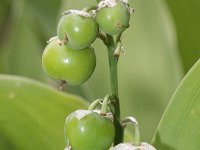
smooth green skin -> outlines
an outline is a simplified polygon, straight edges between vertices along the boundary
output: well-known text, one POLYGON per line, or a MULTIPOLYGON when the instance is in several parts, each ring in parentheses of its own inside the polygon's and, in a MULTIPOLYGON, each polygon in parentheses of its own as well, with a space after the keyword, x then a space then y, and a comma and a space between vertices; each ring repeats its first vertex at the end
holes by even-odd
POLYGON ((42 58, 42 64, 44 69, 51 77, 59 80, 66 81, 68 85, 73 85, 71 86, 79 85, 85 82, 92 74, 95 68, 96 64, 96 58, 95 54, 94 49, 90 47, 80 50, 74 50, 69 48, 64 45, 60 46, 59 44, 59 40, 60 39, 56 38, 47 45, 43 53, 42 58))
POLYGON ((112 143, 114 139, 115 132, 113 122, 109 119, 105 117, 98 114, 99 113, 94 112, 85 116, 79 120, 75 117, 75 113, 74 112, 67 118, 65 126, 66 132, 67 133, 65 133, 69 141, 69 143, 73 150, 108 150, 112 143))
POLYGON ((117 2, 119 3, 115 6, 111 8, 108 7, 102 8, 98 11, 97 10, 96 16, 96 20, 98 24, 102 31, 111 35, 114 35, 122 33, 129 25, 130 15, 130 13, 128 9, 125 5, 125 4, 121 2, 117 2), (120 25, 121 27, 117 26, 120 25))
POLYGON ((88 47, 94 42, 97 37, 98 33, 98 26, 95 20, 91 17, 85 17, 79 16, 75 14, 69 14, 62 16, 58 24, 57 31, 57 35, 59 36, 60 40, 63 40, 67 34, 67 46, 73 49, 82 49, 88 47))

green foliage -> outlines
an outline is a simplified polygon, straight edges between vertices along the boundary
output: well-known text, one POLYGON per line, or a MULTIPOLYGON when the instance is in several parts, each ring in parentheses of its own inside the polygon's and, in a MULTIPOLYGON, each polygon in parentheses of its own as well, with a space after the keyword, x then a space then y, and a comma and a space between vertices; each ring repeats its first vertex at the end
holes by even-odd
POLYGON ((6 73, 10 73, 19 75, 26 76, 40 80, 45 80, 46 77, 44 76, 43 71, 41 65, 41 58, 42 50, 45 44, 44 36, 48 40, 47 35, 53 35, 52 28, 56 28, 56 19, 60 4, 59 0, 55 1, 51 1, 27 0, 28 1, 21 0, 17 1, 13 1, 1 0, 4 5, 0 5, 11 9, 1 9, 2 13, 0 14, 5 14, 1 19, 5 16, 1 29, 2 34, 0 40, 0 72, 6 73))
POLYGON ((200 79, 199 75, 200 71, 200 59, 189 72, 183 80, 171 100, 161 121, 154 138, 154 145, 155 145, 157 149, 166 150, 186 150, 190 149, 192 150, 199 149, 200 145, 199 138, 200 140, 200 129, 199 131, 200 124, 200 120, 199 118, 200 114, 200 109, 199 111, 200 105, 200 79))
POLYGON ((0 75, 0 140, 0 149, 3 150, 40 150, 44 149, 53 150, 64 149, 65 145, 63 132, 64 124, 66 117, 73 111, 77 109, 82 109, 86 108, 86 105, 81 98, 68 94, 63 93, 32 80, 18 77, 14 76, 10 76, 0 75))
POLYGON ((200 57, 200 48, 199 44, 200 34, 200 21, 199 17, 200 11, 200 1, 196 0, 183 0, 185 1, 179 0, 167 0, 167 2, 172 13, 174 22, 176 26, 178 39, 178 44, 185 72, 187 72, 200 57))

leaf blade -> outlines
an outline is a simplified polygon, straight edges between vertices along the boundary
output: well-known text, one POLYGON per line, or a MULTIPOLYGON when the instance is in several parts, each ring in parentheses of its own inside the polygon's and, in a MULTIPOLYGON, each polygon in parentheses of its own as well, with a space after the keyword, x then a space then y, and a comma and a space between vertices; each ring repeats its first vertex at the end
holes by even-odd
POLYGON ((13 149, 17 150, 34 149, 51 149, 49 150, 63 149, 65 145, 64 142, 63 131, 63 127, 65 119, 70 113, 76 109, 86 108, 86 103, 79 97, 69 94, 65 94, 54 89, 32 80, 19 77, 11 76, 0 75, 0 134, 1 140, 0 149, 13 149))
POLYGON ((200 79, 199 75, 200 69, 200 59, 188 73, 181 83, 179 87, 172 98, 161 121, 153 140, 153 142, 157 149, 168 150, 180 150, 195 149, 199 149, 200 144, 198 139, 200 139, 200 132, 199 128, 200 124, 200 118, 199 120, 200 110, 199 111, 200 103, 200 79))
POLYGON ((199 45, 200 31, 199 27, 200 25, 200 21, 199 17, 200 9, 198 9, 200 6, 200 2, 198 1, 185 0, 183 1, 179 0, 173 1, 175 0, 167 0, 168 5, 170 9, 176 25, 178 40, 179 46, 179 50, 183 64, 184 68, 184 70, 186 73, 199 58, 200 56, 199 45))

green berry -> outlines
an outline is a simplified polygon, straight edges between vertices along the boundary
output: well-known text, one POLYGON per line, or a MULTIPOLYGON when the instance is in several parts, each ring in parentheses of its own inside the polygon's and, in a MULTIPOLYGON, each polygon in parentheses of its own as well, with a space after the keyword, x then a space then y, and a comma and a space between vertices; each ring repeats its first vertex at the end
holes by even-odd
POLYGON ((99 3, 99 10, 97 10, 96 15, 96 20, 99 26, 102 31, 111 35, 116 35, 121 33, 129 26, 130 14, 128 6, 124 3, 120 1, 117 1, 116 4, 109 4, 112 6, 106 6, 105 0, 99 3))
POLYGON ((108 150, 112 143, 114 138, 115 132, 114 126, 112 120, 108 117, 101 115, 97 112, 90 110, 78 110, 69 115, 70 116, 66 119, 65 128, 65 134, 68 140, 69 144, 73 150, 108 150))
POLYGON ((95 68, 96 64, 96 58, 95 54, 94 49, 90 47, 82 49, 78 51, 70 48, 64 45, 59 45, 60 43, 58 37, 53 38, 55 39, 50 40, 43 53, 42 58, 42 64, 45 71, 53 78, 59 80, 66 81, 68 85, 79 85, 85 82, 92 74, 95 68))
POLYGON ((98 26, 96 22, 92 16, 89 13, 76 10, 69 10, 71 11, 67 11, 66 14, 63 15, 60 20, 57 27, 57 34, 60 40, 66 40, 66 42, 67 46, 73 49, 82 49, 90 46, 94 41, 97 37, 98 33, 98 26))

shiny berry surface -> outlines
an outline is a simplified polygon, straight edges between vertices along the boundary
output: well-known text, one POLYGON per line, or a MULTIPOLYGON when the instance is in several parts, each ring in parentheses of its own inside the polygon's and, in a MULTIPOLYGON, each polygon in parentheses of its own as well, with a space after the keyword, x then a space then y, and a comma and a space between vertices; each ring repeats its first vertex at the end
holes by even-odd
POLYGON ((88 110, 79 110, 75 112, 74 112, 68 117, 66 121, 65 128, 66 132, 65 133, 70 145, 71 146, 73 150, 108 150, 112 143, 114 138, 114 131, 115 133, 113 122, 108 118, 99 114, 99 113, 88 110))
POLYGON ((111 35, 114 35, 122 33, 129 25, 130 15, 129 9, 127 7, 124 3, 119 1, 114 7, 107 7, 101 8, 101 9, 97 11, 96 16, 96 20, 101 30, 111 35))
POLYGON ((98 26, 96 22, 93 17, 88 17, 80 16, 76 14, 65 14, 67 15, 63 15, 60 20, 57 27, 57 34, 60 40, 66 39, 66 42, 67 46, 73 49, 82 49, 90 46, 95 40, 97 36, 98 32, 98 26))
POLYGON ((45 71, 48 75, 55 79, 59 80, 66 81, 68 85, 79 85, 85 82, 92 74, 95 68, 96 64, 96 58, 95 54, 94 49, 90 47, 76 51, 64 45, 60 46, 60 42, 58 38, 57 37, 52 40, 48 44, 45 49, 42 56, 42 64, 45 71))

